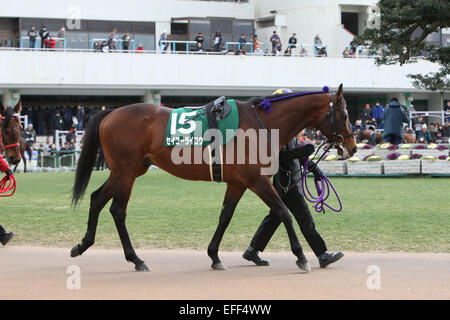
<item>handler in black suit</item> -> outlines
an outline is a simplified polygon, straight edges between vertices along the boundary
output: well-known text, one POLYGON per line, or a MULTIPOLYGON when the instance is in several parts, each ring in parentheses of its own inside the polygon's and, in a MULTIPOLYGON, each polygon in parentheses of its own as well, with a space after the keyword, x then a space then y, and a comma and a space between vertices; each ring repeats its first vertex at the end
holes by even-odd
MULTIPOLYGON (((279 161, 280 169, 274 176, 273 183, 281 199, 294 216, 300 227, 301 231, 314 253, 319 259, 320 268, 324 268, 328 265, 342 258, 344 254, 340 251, 336 253, 328 253, 326 245, 324 241, 315 228, 314 221, 304 198, 300 184, 301 170, 299 158, 304 163, 305 158, 314 153, 314 147, 310 144, 300 147, 297 138, 294 138, 280 150, 279 161)), ((269 265, 268 261, 261 259, 258 254, 259 251, 263 251, 276 230, 281 223, 277 216, 274 212, 270 211, 269 215, 264 218, 253 238, 250 245, 244 253, 243 258, 260 266, 265 266, 269 265)), ((309 166, 317 180, 321 173, 320 169, 311 162, 309 166)))

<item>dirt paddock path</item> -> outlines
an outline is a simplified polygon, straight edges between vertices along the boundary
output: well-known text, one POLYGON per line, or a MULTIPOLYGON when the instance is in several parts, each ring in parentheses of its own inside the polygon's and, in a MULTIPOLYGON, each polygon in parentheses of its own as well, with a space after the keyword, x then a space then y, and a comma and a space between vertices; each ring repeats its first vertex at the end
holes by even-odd
POLYGON ((229 268, 225 271, 211 271, 210 260, 204 251, 176 250, 138 250, 138 255, 153 269, 149 272, 142 273, 134 271, 134 265, 125 262, 122 251, 117 249, 90 249, 80 257, 69 258, 70 249, 9 246, 0 248, 0 299, 233 299, 450 299, 450 254, 408 253, 358 253, 346 252, 343 259, 326 269, 320 269, 317 260, 312 253, 306 253, 313 270, 307 275, 295 266, 295 258, 290 252, 265 252, 262 256, 270 261, 270 267, 260 267, 254 266, 241 258, 241 252, 220 252, 221 259, 229 268), (79 270, 81 289, 68 289, 67 285, 68 279, 78 273, 67 273, 68 271, 79 270), (374 288, 377 284, 381 285, 379 289, 374 288), (372 288, 368 289, 367 281, 372 288))

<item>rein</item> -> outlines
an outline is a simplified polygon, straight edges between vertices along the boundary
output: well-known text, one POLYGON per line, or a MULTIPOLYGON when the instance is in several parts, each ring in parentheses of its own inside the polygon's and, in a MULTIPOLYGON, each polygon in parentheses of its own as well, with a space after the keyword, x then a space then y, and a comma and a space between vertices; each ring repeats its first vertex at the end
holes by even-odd
MULTIPOLYGON (((342 211, 343 208, 341 200, 329 178, 322 173, 319 177, 319 180, 315 180, 315 185, 318 196, 314 196, 309 189, 307 182, 307 173, 312 171, 324 157, 333 146, 337 146, 343 143, 345 137, 350 136, 354 134, 338 135, 337 131, 336 112, 334 105, 334 93, 331 94, 330 106, 329 110, 319 127, 330 117, 331 126, 333 137, 331 141, 327 140, 321 143, 314 156, 315 157, 319 151, 326 144, 328 144, 324 151, 317 161, 309 169, 309 159, 307 156, 302 169, 298 170, 302 172, 300 179, 303 191, 303 194, 308 201, 314 204, 314 209, 319 213, 325 213, 325 207, 327 207, 333 211, 338 213, 342 211), (339 203, 339 208, 337 209, 333 207, 326 202, 330 195, 330 188, 334 193, 339 203)), ((321 93, 327 93, 329 89, 326 85, 321 92, 305 92, 292 94, 271 98, 265 98, 257 105, 267 113, 271 113, 271 102, 287 99, 298 96, 321 93)), ((285 170, 280 165, 279 167, 289 178, 289 182, 286 187, 280 186, 286 193, 295 185, 300 181, 292 183, 291 178, 297 171, 293 173, 285 170)), ((262 128, 266 128, 263 121, 252 104, 252 108, 262 128)), ((269 140, 270 136, 268 132, 269 140)))
POLYGON ((8 197, 14 195, 14 194, 16 190, 16 181, 14 176, 10 174, 9 179, 9 183, 10 184, 6 185, 8 180, 8 176, 6 176, 1 180, 0 181, 0 197, 8 197), (4 194, 7 193, 10 192, 9 194, 4 194))
POLYGON ((314 196, 309 189, 307 181, 308 168, 309 162, 309 158, 305 158, 304 168, 301 177, 301 183, 304 196, 308 201, 314 204, 314 209, 319 213, 325 213, 325 207, 327 207, 333 211, 337 213, 342 212, 343 206, 340 198, 338 194, 330 180, 324 174, 320 174, 320 178, 318 182, 315 178, 315 185, 318 196, 314 196), (337 209, 328 204, 326 201, 330 195, 330 189, 333 191, 339 203, 339 208, 337 209))
MULTIPOLYGON (((20 143, 20 141, 16 143, 13 144, 5 145, 3 143, 1 129, 0 131, 0 152, 4 152, 7 148, 19 147, 20 143)), ((8 117, 8 118, 4 116, 0 117, 0 120, 4 120, 9 121, 9 119, 15 116, 18 116, 15 114, 10 117, 8 117)))

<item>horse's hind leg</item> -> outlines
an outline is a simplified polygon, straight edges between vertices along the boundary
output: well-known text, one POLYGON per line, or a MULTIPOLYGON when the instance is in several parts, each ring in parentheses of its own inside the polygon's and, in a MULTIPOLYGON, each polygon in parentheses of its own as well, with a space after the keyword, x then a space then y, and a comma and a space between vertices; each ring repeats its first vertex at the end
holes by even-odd
POLYGON ((228 184, 223 204, 218 226, 212 239, 208 247, 208 254, 212 261, 212 268, 216 270, 225 270, 226 268, 222 263, 218 256, 218 250, 221 240, 228 225, 232 217, 237 204, 242 196, 246 189, 244 186, 228 184))
POLYGON ((309 264, 304 254, 294 229, 292 219, 287 208, 282 201, 278 195, 275 189, 271 183, 269 178, 264 176, 260 176, 258 180, 250 189, 258 195, 277 215, 280 221, 284 224, 287 231, 291 247, 292 252, 298 258, 297 263, 298 267, 304 270, 309 272, 311 269, 309 264))
POLYGON ((123 247, 126 260, 135 264, 135 269, 138 271, 148 271, 149 267, 143 261, 139 259, 134 250, 125 224, 126 218, 126 211, 128 202, 131 194, 133 184, 135 178, 123 175, 115 179, 113 201, 110 210, 114 220, 123 247))
POLYGON ((81 243, 74 246, 71 251, 71 256, 75 257, 82 254, 84 252, 91 246, 94 244, 97 226, 99 215, 101 211, 107 203, 112 197, 114 189, 113 178, 110 176, 106 182, 98 189, 91 194, 91 198, 87 231, 81 243))

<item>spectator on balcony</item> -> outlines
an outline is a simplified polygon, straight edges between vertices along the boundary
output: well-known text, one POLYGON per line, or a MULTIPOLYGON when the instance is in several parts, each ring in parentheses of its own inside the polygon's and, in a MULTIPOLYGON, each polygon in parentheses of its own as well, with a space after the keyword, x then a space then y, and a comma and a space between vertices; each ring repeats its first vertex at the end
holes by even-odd
POLYGON ((290 47, 286 48, 286 49, 284 53, 284 56, 292 56, 293 52, 292 54, 292 50, 291 47, 290 47))
POLYGON ((280 39, 279 39, 275 42, 277 42, 276 44, 275 51, 275 55, 278 56, 282 54, 282 44, 280 39))
POLYGON ((241 46, 235 53, 235 55, 245 55, 246 53, 241 46))
POLYGON ((196 48, 197 50, 195 51, 199 51, 198 47, 199 48, 201 48, 203 52, 203 46, 204 38, 202 34, 202 32, 199 32, 195 39, 196 43, 196 48), (200 43, 200 47, 199 45, 200 43))
POLYGON ((428 144, 432 142, 433 140, 431 135, 430 132, 429 132, 426 124, 423 124, 422 127, 421 131, 418 133, 417 137, 417 141, 420 143, 424 143, 428 144))
POLYGON ((372 119, 372 111, 369 104, 366 104, 364 111, 363 109, 362 118, 363 122, 366 123, 370 120, 372 119))
POLYGON ((144 48, 142 44, 143 43, 139 43, 138 47, 136 49, 136 53, 142 53, 144 50, 144 48))
POLYGON ((240 46, 240 48, 243 48, 244 49, 247 42, 247 38, 246 40, 244 33, 243 35, 242 33, 238 41, 238 42, 240 46))
POLYGON ((169 44, 167 43, 169 42, 164 42, 162 41, 167 41, 167 32, 165 29, 162 34, 161 32, 159 43, 160 43, 160 49, 162 53, 166 52, 169 44))
POLYGON ((256 54, 261 54, 263 53, 261 45, 256 34, 255 36, 254 34, 253 39, 253 52, 256 54))
POLYGON ((112 51, 110 50, 116 50, 116 46, 113 40, 111 39, 109 39, 107 45, 109 50, 107 51, 110 52, 112 51))
POLYGON ((84 106, 83 108, 81 105, 77 105, 76 118, 78 123, 77 124, 77 130, 83 130, 84 127, 83 124, 85 116, 84 106))
POLYGON ((52 35, 48 35, 50 36, 48 38, 44 40, 44 44, 45 48, 50 49, 54 49, 56 45, 56 40, 54 40, 52 35))
POLYGON ((278 42, 279 43, 281 43, 281 39, 280 38, 276 32, 277 31, 273 31, 273 33, 270 39, 270 41, 272 45, 272 53, 275 55, 277 51, 278 42))
POLYGON ((225 44, 222 44, 220 51, 220 53, 224 54, 228 54, 229 53, 228 49, 227 49, 225 44))
POLYGON ((347 47, 346 47, 343 52, 342 54, 344 58, 351 58, 352 56, 350 49, 347 47))
POLYGON ((29 38, 29 48, 35 48, 36 44, 36 40, 37 36, 38 35, 36 31, 35 26, 31 26, 30 30, 27 33, 27 34, 29 38))
POLYGON ((318 34, 317 34, 314 39, 314 48, 317 56, 327 56, 327 53, 324 45, 323 44, 321 39, 318 34))
POLYGON ((195 52, 200 53, 204 52, 202 45, 202 43, 201 42, 197 42, 196 45, 195 52))
POLYGON ((289 45, 289 46, 291 49, 291 50, 295 48, 296 48, 297 40, 296 33, 293 33, 291 37, 290 37, 288 41, 289 45))
POLYGON ((383 114, 384 110, 383 108, 378 101, 377 101, 375 106, 372 109, 372 116, 376 121, 378 126, 383 120, 383 114))
POLYGON ((302 47, 301 51, 300 52, 300 56, 303 57, 308 56, 308 53, 305 47, 302 47))
POLYGON ((59 48, 64 48, 64 39, 66 38, 66 34, 65 29, 64 27, 61 27, 58 32, 59 44, 59 48))
POLYGON ((107 41, 103 41, 101 45, 100 44, 100 48, 101 52, 108 53, 109 51, 109 47, 107 43, 105 42, 107 41))
POLYGON ((49 32, 45 26, 43 26, 40 31, 39 34, 39 35, 41 38, 41 49, 44 48, 44 42, 49 36, 50 35, 49 32))
POLYGON ((218 31, 216 31, 213 41, 214 45, 214 48, 215 52, 220 52, 222 47, 222 41, 223 41, 221 33, 219 29, 218 31))
POLYGON ((108 39, 108 45, 110 50, 117 50, 118 46, 119 37, 118 36, 118 32, 116 28, 114 28, 112 32, 109 34, 108 39))
POLYGON ((101 52, 102 50, 100 45, 99 42, 95 41, 93 45, 93 48, 94 52, 101 52))
POLYGON ((122 38, 122 48, 124 51, 128 51, 129 49, 130 44, 132 40, 132 38, 129 32, 127 30, 122 38))

